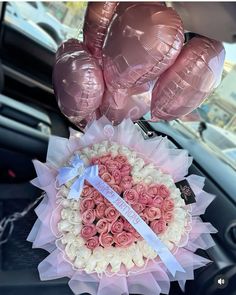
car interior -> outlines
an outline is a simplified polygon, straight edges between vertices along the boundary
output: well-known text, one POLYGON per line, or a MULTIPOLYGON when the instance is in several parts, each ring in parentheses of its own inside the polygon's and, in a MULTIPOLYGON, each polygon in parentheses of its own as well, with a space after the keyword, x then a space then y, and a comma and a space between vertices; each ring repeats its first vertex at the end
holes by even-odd
MULTIPOLYGON (((32 160, 37 159, 45 162, 49 136, 56 135, 63 137, 68 137, 70 128, 78 129, 62 115, 57 105, 52 86, 52 71, 55 53, 30 38, 3 20, 6 5, 3 1, 0 5, 1 10, 0 31, 0 130, 0 220, 5 217, 15 212, 20 212, 41 195, 41 191, 29 183, 35 176, 32 160)), ((166 122, 151 123, 143 119, 135 123, 146 139, 158 136, 167 136, 175 147, 187 149, 194 160, 188 172, 205 177, 205 191, 216 196, 215 200, 211 204, 202 218, 218 229, 218 233, 212 236, 216 245, 205 252, 199 253, 213 262, 195 272, 195 279, 186 283, 185 292, 181 291, 177 283, 172 283, 170 294, 203 295, 236 295, 236 171, 198 143, 166 122), (218 284, 219 277, 225 280, 224 288, 218 284)), ((33 294, 37 295, 46 294, 68 295, 73 293, 68 287, 66 278, 50 281, 41 282, 38 274, 37 267, 41 260, 47 256, 47 252, 40 249, 32 249, 32 245, 26 239, 36 218, 34 211, 30 209, 30 212, 14 223, 14 228, 6 243, 0 244, 0 294, 7 295, 33 294)))

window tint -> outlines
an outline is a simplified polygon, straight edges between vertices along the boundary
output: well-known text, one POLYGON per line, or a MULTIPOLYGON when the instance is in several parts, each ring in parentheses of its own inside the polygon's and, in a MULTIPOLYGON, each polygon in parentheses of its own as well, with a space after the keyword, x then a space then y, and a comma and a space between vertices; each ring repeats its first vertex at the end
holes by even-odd
POLYGON ((9 1, 5 13, 5 21, 9 22, 19 30, 24 33, 29 37, 55 52, 58 46, 65 40, 74 37, 82 40, 83 36, 82 31, 84 16, 87 5, 87 2, 62 2, 58 1, 54 2, 49 1, 45 2, 37 1, 33 2, 21 1, 19 2, 9 1))

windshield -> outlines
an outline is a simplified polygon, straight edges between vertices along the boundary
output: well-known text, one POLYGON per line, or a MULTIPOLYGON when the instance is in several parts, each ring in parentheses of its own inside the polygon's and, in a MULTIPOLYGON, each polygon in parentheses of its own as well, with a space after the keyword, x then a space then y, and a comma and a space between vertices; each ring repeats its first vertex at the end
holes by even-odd
POLYGON ((87 2, 50 2, 52 1, 44 2, 37 1, 33 2, 25 2, 27 1, 14 2, 8 1, 6 5, 4 20, 6 22, 33 40, 39 43, 43 46, 55 52, 60 44, 65 40, 74 37, 82 41, 82 29, 85 11, 86 10, 87 2))

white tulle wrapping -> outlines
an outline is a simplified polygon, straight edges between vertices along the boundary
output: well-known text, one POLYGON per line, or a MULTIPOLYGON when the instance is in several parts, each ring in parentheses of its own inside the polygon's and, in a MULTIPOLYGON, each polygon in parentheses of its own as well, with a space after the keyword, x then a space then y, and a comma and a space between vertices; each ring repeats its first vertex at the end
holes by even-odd
MULTIPOLYGON (((149 295, 168 294, 171 281, 177 280, 181 288, 184 289, 185 282, 194 278, 194 270, 205 265, 211 261, 193 253, 198 249, 207 249, 213 246, 214 242, 209 233, 217 232, 211 224, 202 222, 199 215, 204 214, 207 207, 213 201, 214 196, 207 193, 202 190, 204 183, 204 178, 194 175, 188 176, 187 179, 196 196, 196 203, 191 205, 192 224, 188 239, 185 244, 184 248, 179 248, 175 256, 181 263, 186 272, 184 273, 177 273, 174 279, 160 260, 149 261, 146 268, 140 273, 132 274, 128 277, 115 275, 111 277, 103 276, 99 277, 95 274, 88 274, 83 271, 74 270, 71 264, 64 259, 62 251, 56 247, 56 225, 51 222, 57 219, 57 211, 55 181, 57 170, 72 154, 76 150, 108 139, 103 131, 105 125, 112 124, 104 117, 99 120, 91 124, 87 129, 84 136, 72 130, 69 140, 53 136, 50 139, 47 157, 47 162, 44 164, 34 160, 35 167, 38 177, 31 182, 46 192, 46 195, 42 201, 35 210, 38 217, 27 239, 32 242, 34 248, 38 247, 49 251, 50 255, 43 260, 38 267, 41 280, 48 280, 63 277, 70 277, 69 285, 75 294, 88 293, 95 295, 117 295, 135 293, 149 295), (52 220, 52 213, 53 211, 55 215, 52 220)), ((170 144, 167 138, 158 137, 153 140, 145 141, 140 133, 135 127, 131 120, 127 119, 114 128, 114 135, 110 139, 126 146, 145 156, 146 159, 158 166, 161 170, 170 174, 175 181, 183 180, 187 174, 192 159, 188 155, 187 151, 169 148, 170 144)))

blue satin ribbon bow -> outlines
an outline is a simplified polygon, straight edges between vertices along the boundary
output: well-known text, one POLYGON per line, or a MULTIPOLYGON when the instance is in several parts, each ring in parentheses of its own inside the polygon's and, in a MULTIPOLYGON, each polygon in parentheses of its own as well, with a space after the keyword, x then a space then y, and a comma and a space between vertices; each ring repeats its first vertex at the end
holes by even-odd
POLYGON ((57 177, 57 179, 59 186, 60 186, 76 178, 71 187, 70 186, 70 191, 68 197, 70 199, 74 199, 78 200, 82 192, 84 184, 84 180, 87 178, 92 178, 98 176, 98 166, 96 165, 91 166, 85 168, 83 162, 80 158, 78 154, 72 159, 71 166, 72 167, 63 167, 59 169, 59 173, 57 177))

